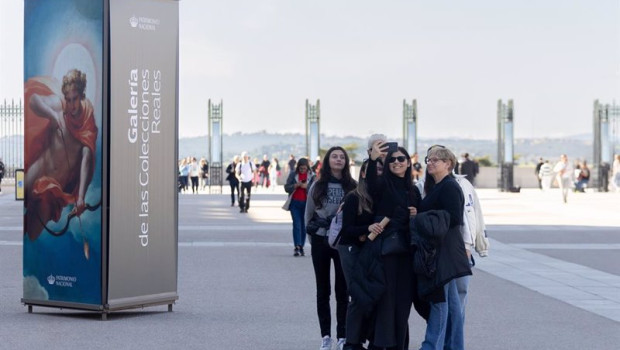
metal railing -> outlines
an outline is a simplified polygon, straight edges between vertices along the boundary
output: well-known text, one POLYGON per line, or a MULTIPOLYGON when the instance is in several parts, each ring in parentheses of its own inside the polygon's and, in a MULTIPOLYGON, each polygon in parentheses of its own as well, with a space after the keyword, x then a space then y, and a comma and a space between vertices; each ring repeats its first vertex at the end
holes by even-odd
POLYGON ((24 122, 22 100, 17 103, 13 100, 9 103, 5 100, 0 105, 0 160, 5 164, 5 173, 3 181, 11 182, 14 181, 16 169, 23 169, 24 165, 24 122))

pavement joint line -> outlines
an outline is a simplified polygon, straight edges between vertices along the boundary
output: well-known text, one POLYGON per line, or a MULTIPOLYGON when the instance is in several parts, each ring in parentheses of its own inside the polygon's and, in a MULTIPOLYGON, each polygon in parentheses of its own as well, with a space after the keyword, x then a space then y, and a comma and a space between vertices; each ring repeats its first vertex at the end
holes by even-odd
MULTIPOLYGON (((178 247, 292 247, 292 243, 270 242, 250 242, 218 241, 182 241, 178 243, 178 247)), ((8 241, 4 240, 0 242, 0 246, 22 246, 24 242, 20 241, 8 241)), ((306 244, 310 245, 309 242, 306 244)))
POLYGON ((513 243, 508 245, 523 249, 537 249, 560 250, 616 250, 620 249, 620 244, 606 243, 516 243, 518 244, 513 243))
POLYGON ((501 243, 491 238, 491 253, 489 257, 477 260, 476 268, 552 298, 562 301, 579 308, 620 323, 620 281, 620 277, 580 265, 563 261, 540 254, 534 253, 514 245, 501 243), (578 267, 577 272, 574 267, 578 267))

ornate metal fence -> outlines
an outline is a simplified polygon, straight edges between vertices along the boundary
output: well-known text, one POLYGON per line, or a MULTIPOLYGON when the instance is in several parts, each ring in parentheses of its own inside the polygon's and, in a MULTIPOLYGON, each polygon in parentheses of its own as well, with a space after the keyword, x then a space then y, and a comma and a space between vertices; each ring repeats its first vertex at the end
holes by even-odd
POLYGON ((17 103, 13 100, 9 103, 5 100, 0 105, 0 159, 5 165, 5 175, 4 180, 13 181, 15 177, 15 170, 24 167, 24 152, 23 147, 24 143, 23 139, 24 131, 24 127, 23 108, 21 100, 17 103))

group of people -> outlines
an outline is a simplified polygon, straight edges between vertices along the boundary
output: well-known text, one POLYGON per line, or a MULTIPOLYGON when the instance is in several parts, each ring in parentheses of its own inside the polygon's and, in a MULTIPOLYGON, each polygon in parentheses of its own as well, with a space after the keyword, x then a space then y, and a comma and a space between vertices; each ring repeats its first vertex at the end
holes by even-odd
POLYGON ((198 194, 199 188, 204 190, 209 183, 209 166, 208 162, 203 156, 199 163, 195 157, 187 157, 178 161, 178 192, 189 192, 190 181, 191 183, 191 189, 193 194, 198 194))
POLYGON ((274 189, 277 185, 277 180, 281 174, 281 170, 278 159, 275 156, 270 162, 266 154, 263 156, 263 160, 260 164, 256 158, 252 161, 248 153, 244 151, 240 156, 234 156, 232 162, 226 167, 226 179, 229 183, 231 191, 231 207, 235 207, 235 199, 237 200, 240 209, 240 213, 247 213, 250 206, 252 187, 263 186, 261 187, 274 189))
POLYGON ((305 238, 309 234, 316 286, 316 301, 321 337, 320 350, 332 349, 330 294, 332 289, 330 271, 333 263, 335 274, 336 324, 337 349, 366 349, 362 346, 368 342, 370 349, 408 349, 409 339, 408 321, 412 304, 428 324, 421 349, 464 349, 463 325, 467 290, 473 262, 471 251, 475 249, 481 256, 485 256, 488 248, 479 202, 472 184, 453 174, 458 159, 448 148, 437 145, 429 148, 425 158, 426 170, 415 182, 414 162, 406 150, 395 143, 387 143, 385 135, 371 135, 368 145, 368 159, 361 164, 357 181, 351 177, 349 156, 344 148, 337 146, 330 148, 325 155, 318 173, 313 172, 308 160, 301 157, 287 178, 285 190, 289 195, 286 208, 290 211, 293 223, 294 256, 304 256, 305 238), (334 217, 342 217, 337 245, 330 245, 327 237, 334 217))
POLYGON ((591 174, 586 160, 578 161, 573 165, 568 159, 567 154, 562 154, 559 161, 552 166, 549 160, 544 160, 541 157, 535 168, 535 174, 537 177, 540 189, 546 191, 550 189, 555 179, 562 193, 563 202, 566 203, 568 194, 572 188, 574 192, 584 192, 589 182, 591 174))
POLYGON ((5 172, 5 166, 1 158, 0 159, 0 194, 1 192, 1 186, 2 180, 4 176, 5 172))

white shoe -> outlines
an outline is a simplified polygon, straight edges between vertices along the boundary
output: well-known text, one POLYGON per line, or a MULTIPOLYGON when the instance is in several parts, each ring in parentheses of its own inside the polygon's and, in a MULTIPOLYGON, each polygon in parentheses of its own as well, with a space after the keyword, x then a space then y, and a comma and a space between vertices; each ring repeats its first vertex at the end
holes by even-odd
POLYGON ((338 338, 337 346, 338 350, 343 350, 344 346, 346 342, 346 339, 344 338, 338 338))
POLYGON ((319 350, 331 350, 332 344, 332 340, 330 336, 324 336, 322 339, 322 344, 319 350))

